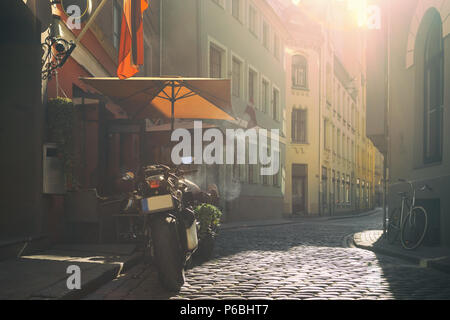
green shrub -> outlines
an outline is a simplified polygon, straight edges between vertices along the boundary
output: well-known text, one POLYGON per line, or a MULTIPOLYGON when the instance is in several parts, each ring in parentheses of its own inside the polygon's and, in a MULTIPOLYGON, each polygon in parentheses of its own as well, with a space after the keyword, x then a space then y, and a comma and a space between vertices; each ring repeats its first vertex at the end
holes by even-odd
POLYGON ((210 233, 216 234, 215 233, 220 224, 220 220, 222 213, 218 208, 210 204, 203 204, 196 207, 194 211, 195 211, 197 218, 199 222, 199 234, 198 236, 200 240, 204 238, 210 233))
POLYGON ((76 158, 74 152, 74 139, 73 134, 75 119, 75 109, 71 99, 59 97, 57 98, 49 99, 47 103, 47 123, 48 137, 50 141, 58 144, 58 151, 64 163, 64 172, 66 180, 66 184, 70 187, 74 187, 76 183, 74 172, 76 158))

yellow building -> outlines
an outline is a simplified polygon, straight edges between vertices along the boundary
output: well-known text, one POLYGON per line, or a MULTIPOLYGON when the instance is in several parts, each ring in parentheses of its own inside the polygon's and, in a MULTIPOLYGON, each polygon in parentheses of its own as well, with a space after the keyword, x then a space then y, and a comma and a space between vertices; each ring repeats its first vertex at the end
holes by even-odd
POLYGON ((291 34, 286 50, 286 164, 284 210, 285 214, 329 215, 366 210, 380 204, 379 194, 376 203, 375 190, 382 189, 376 184, 381 183, 380 154, 366 135, 366 85, 364 47, 364 39, 356 28, 353 32, 341 32, 332 15, 334 9, 330 4, 321 6, 316 3, 306 1, 300 7, 284 1, 280 8, 291 34))

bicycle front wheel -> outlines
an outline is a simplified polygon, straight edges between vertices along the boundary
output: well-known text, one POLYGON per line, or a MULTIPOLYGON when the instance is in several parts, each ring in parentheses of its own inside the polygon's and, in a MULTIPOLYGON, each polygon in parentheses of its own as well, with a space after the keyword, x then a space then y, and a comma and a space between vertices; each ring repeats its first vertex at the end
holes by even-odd
POLYGON ((410 213, 408 214, 403 222, 401 233, 401 242, 403 247, 408 250, 411 250, 415 249, 421 245, 425 237, 427 231, 428 223, 427 214, 426 210, 422 207, 414 207, 410 213))

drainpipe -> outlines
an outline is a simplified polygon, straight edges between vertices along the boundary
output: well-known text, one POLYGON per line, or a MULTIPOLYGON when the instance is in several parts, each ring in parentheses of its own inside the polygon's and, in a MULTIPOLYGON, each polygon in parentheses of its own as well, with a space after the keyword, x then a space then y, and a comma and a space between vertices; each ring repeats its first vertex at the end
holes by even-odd
POLYGON ((321 127, 322 119, 322 65, 322 58, 323 60, 322 53, 323 49, 321 46, 319 53, 319 133, 318 138, 319 136, 318 151, 318 166, 319 184, 318 188, 319 196, 319 216, 323 215, 322 214, 322 210, 323 205, 321 200, 321 194, 320 190, 322 185, 322 178, 321 173, 322 175, 321 158, 321 149, 322 135, 321 137, 322 129, 321 131, 322 125, 321 127))
POLYGON ((387 160, 390 155, 389 148, 390 143, 389 134, 389 125, 388 123, 389 119, 388 115, 390 108, 390 33, 391 29, 390 26, 391 16, 390 12, 391 10, 390 3, 388 0, 386 4, 387 8, 387 33, 386 56, 386 73, 385 84, 386 96, 384 122, 385 145, 384 164, 383 176, 384 182, 384 193, 383 216, 383 236, 386 236, 386 231, 387 227, 386 222, 388 210, 387 205, 388 183, 389 174, 388 169, 388 164, 391 162, 387 160))
POLYGON ((202 60, 202 42, 201 35, 202 29, 201 31, 202 23, 202 0, 198 0, 197 3, 197 17, 196 21, 197 35, 197 75, 198 77, 202 77, 202 64, 201 66, 202 60))

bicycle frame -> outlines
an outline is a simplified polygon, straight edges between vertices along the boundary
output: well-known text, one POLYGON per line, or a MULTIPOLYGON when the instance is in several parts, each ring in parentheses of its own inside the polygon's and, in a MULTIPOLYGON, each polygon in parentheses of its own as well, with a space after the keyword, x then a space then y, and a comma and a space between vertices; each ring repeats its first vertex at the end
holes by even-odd
POLYGON ((400 222, 400 226, 404 225, 403 224, 403 221, 405 205, 409 207, 406 216, 411 213, 415 205, 416 195, 416 191, 412 183, 412 182, 407 181, 402 179, 399 179, 399 181, 409 184, 410 187, 412 192, 412 198, 408 196, 404 195, 401 196, 401 207, 400 222), (407 199, 411 199, 411 203, 408 204, 407 199))

